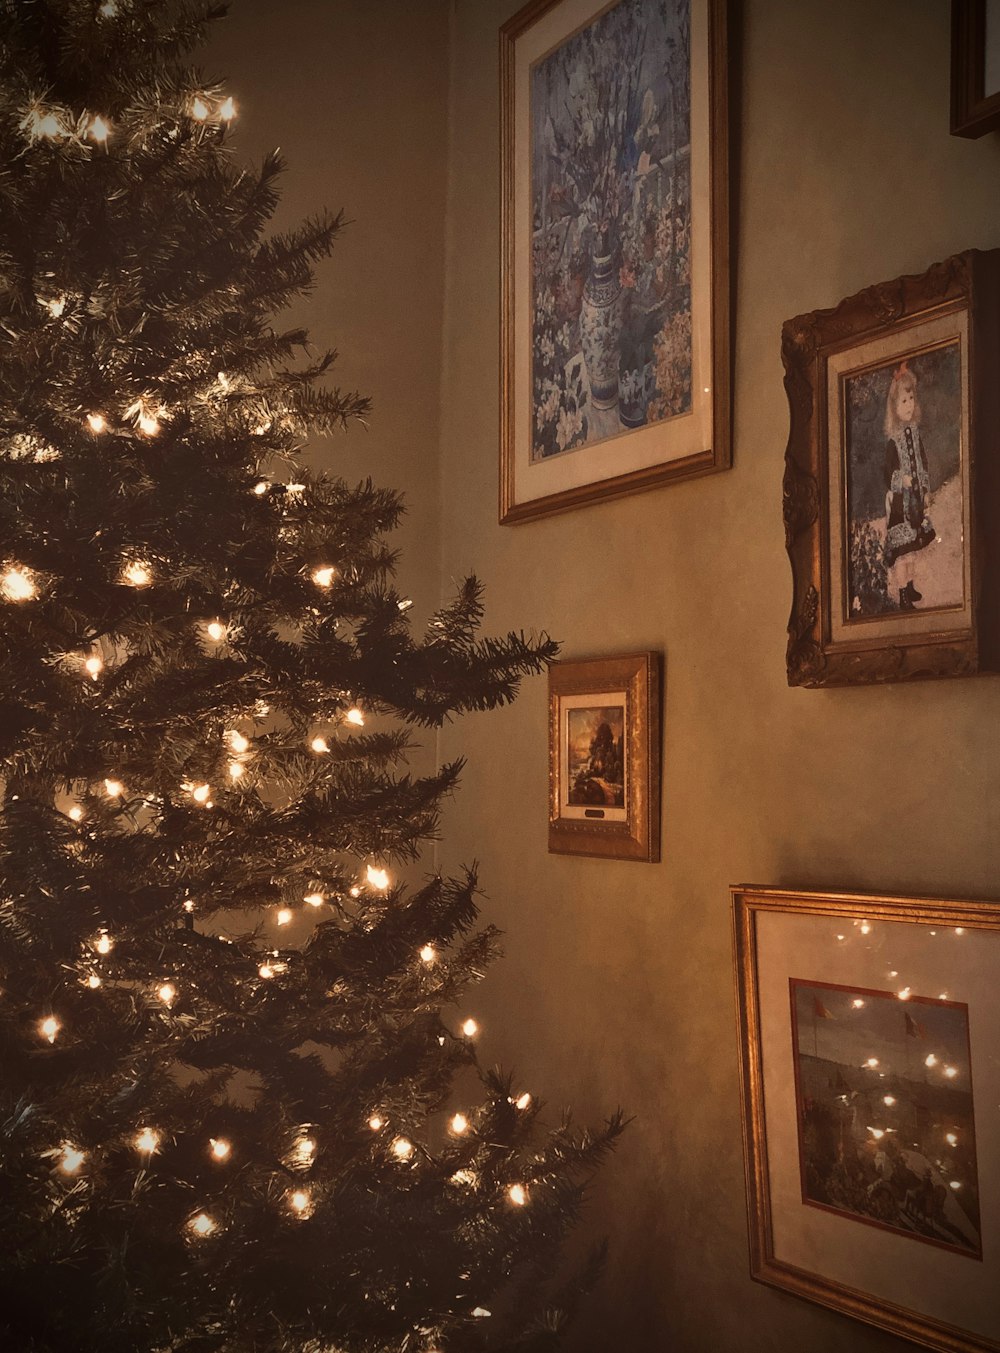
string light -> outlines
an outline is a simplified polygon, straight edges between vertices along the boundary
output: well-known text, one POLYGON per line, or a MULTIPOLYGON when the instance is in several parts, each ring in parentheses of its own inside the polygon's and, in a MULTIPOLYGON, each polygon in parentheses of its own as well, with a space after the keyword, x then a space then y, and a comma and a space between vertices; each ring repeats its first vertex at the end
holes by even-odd
POLYGON ((233 98, 229 95, 219 108, 219 116, 222 121, 230 122, 236 114, 236 107, 233 98))
MULTIPOLYGON (((259 480, 254 486, 253 491, 255 495, 262 496, 267 493, 270 486, 269 481, 265 480, 259 480)), ((262 428, 254 435, 261 435, 268 429, 262 428)))
POLYGON ((240 779, 245 773, 245 768, 239 761, 230 761, 228 767, 228 772, 230 776, 234 781, 240 779))
POLYGON ((250 740, 238 730, 232 730, 228 732, 227 736, 231 749, 238 754, 246 753, 250 747, 250 740))
POLYGON ((74 1174, 79 1170, 85 1159, 85 1153, 69 1143, 63 1143, 60 1153, 59 1166, 60 1171, 68 1175, 74 1174))
POLYGON ((950 1079, 954 1079, 958 1074, 958 1069, 953 1066, 945 1066, 944 1071, 945 1076, 950 1079))
POLYGON ((515 1102, 517 1108, 522 1111, 526 1110, 532 1103, 532 1098, 529 1092, 524 1092, 519 1096, 515 1102))
POLYGON ((144 560, 132 560, 125 564, 122 573, 123 580, 128 584, 138 588, 148 587, 152 580, 152 571, 150 565, 144 560))
POLYGON ((191 1219, 188 1224, 189 1229, 197 1236, 201 1238, 206 1237, 211 1234, 216 1230, 216 1224, 208 1214, 201 1212, 191 1219))
POLYGON ((105 417, 99 413, 91 413, 87 415, 86 421, 91 431, 95 434, 100 434, 107 430, 107 422, 105 417))
POLYGON ((274 969, 270 963, 263 963, 258 969, 259 976, 263 979, 270 980, 274 975, 274 969))
POLYGON ((957 1134, 953 1132, 945 1133, 945 1140, 953 1147, 957 1146, 958 1142, 958 1138, 957 1134))
POLYGON ((862 1009, 865 1005, 865 1001, 861 998, 855 998, 852 1002, 852 1008, 857 1009, 862 1009))
POLYGON ((153 1155, 158 1149, 160 1141, 160 1135, 151 1128, 147 1127, 139 1132, 134 1140, 134 1148, 142 1154, 153 1155))
POLYGON ((887 1095, 883 1097, 883 1103, 888 1107, 893 1107, 897 1102, 896 1098, 892 1095, 887 1095))
POLYGON ((421 961, 427 965, 432 965, 436 960, 437 956, 437 952, 434 946, 428 943, 420 949, 419 954, 421 961))
POLYGON ((356 885, 349 888, 349 894, 352 898, 356 899, 360 896, 361 892, 361 888, 356 885))
POLYGON ((390 885, 390 880, 388 872, 384 869, 375 867, 369 864, 366 869, 366 873, 367 881, 370 886, 379 890, 384 891, 388 889, 390 885))
POLYGON ((207 121, 209 114, 209 107, 200 97, 196 97, 192 100, 191 109, 191 115, 195 120, 202 121, 207 121))
POLYGON ((308 1136, 302 1136, 297 1139, 293 1148, 293 1162, 300 1166, 307 1166, 311 1164, 316 1150, 316 1142, 308 1136))
POLYGON ((104 668, 104 663, 100 657, 96 655, 91 655, 84 661, 84 667, 86 671, 95 682, 104 668))
POLYGON ((383 1118, 377 1114, 373 1114, 368 1120, 368 1127, 374 1132, 380 1131, 384 1124, 383 1118))
POLYGON ((293 911, 286 907, 278 909, 276 916, 276 921, 279 926, 283 926, 289 924, 293 918, 293 911))
POLYGON ((329 588, 332 584, 336 575, 336 569, 332 566, 324 565, 313 570, 311 576, 312 581, 318 586, 322 588, 329 588))
POLYGON ((105 956, 111 952, 115 944, 107 931, 101 931, 93 942, 93 947, 98 954, 105 956))
POLYGON ((91 138, 100 143, 106 142, 110 131, 110 127, 101 116, 95 116, 87 133, 91 138))
POLYGON ((313 1209, 310 1195, 307 1191, 301 1190, 296 1190, 289 1195, 289 1205, 293 1212, 302 1219, 310 1215, 313 1209))
POLYGON ((21 122, 21 129, 27 132, 33 141, 43 137, 54 138, 61 138, 67 135, 67 129, 53 111, 46 112, 36 107, 31 110, 21 122))
POLYGON ((911 988, 908 985, 897 992, 897 997, 902 1001, 909 1000, 911 995, 911 988))
POLYGON ((190 792, 193 799, 197 804, 207 806, 209 802, 211 791, 211 787, 206 783, 201 783, 191 787, 190 792))
POLYGON ((210 639, 214 642, 222 642, 227 636, 227 626, 217 620, 209 622, 206 626, 206 631, 210 639))
POLYGON ((317 908, 323 906, 326 900, 324 894, 316 891, 305 896, 303 900, 308 905, 317 908))
POLYGON ((187 899, 183 904, 183 910, 189 914, 193 913, 195 909, 195 904, 193 900, 187 899))
POLYGON ((878 1058, 873 1057, 869 1057, 866 1061, 864 1065, 869 1068, 872 1069, 876 1068, 879 1064, 878 1058))
POLYGON ((61 1027, 60 1022, 53 1016, 48 1016, 39 1022, 39 1033, 52 1045, 61 1027))
POLYGON ((90 973, 86 980, 86 984, 90 990, 95 990, 101 987, 102 983, 101 977, 95 973, 90 973))
POLYGON ((155 436, 161 431, 161 425, 158 419, 150 413, 144 411, 139 414, 138 423, 139 430, 146 436, 155 436))
POLYGON ((227 1159, 231 1153, 231 1145, 229 1140, 210 1138, 210 1151, 214 1159, 221 1161, 227 1159))
POLYGON ((328 753, 330 749, 327 740, 321 736, 318 736, 313 738, 310 744, 311 750, 318 754, 328 753))
POLYGON ((365 719, 361 710, 356 706, 348 710, 345 716, 345 721, 350 724, 357 727, 363 727, 365 723, 365 719))
POLYGON ((104 780, 105 790, 109 797, 114 798, 120 797, 124 792, 124 785, 117 779, 110 778, 104 780))
POLYGON ((465 1115, 459 1112, 454 1115, 450 1121, 449 1127, 452 1132, 457 1135, 462 1135, 468 1130, 469 1124, 468 1120, 465 1115))
POLYGON ((479 1026, 476 1020, 470 1017, 464 1021, 461 1027, 463 1035, 467 1038, 472 1038, 476 1036, 479 1031, 479 1026))
POLYGON ((37 586, 30 572, 24 568, 13 566, 7 569, 0 581, 0 591, 6 600, 14 602, 29 601, 37 596, 37 586))
POLYGON ((859 926, 860 931, 864 936, 871 932, 872 927, 870 922, 864 919, 859 926))
POLYGON ((157 989, 157 995, 160 1001, 169 1008, 172 1004, 177 995, 176 988, 170 982, 165 982, 157 989))
POLYGON ((392 1143, 391 1149, 396 1158, 402 1161, 407 1161, 412 1158, 415 1150, 413 1143, 404 1137, 397 1137, 392 1143))
POLYGON ((519 1207, 523 1206, 527 1203, 528 1197, 527 1192, 521 1184, 512 1184, 508 1190, 508 1195, 512 1203, 519 1207))
POLYGON ((84 815, 84 810, 80 805, 76 804, 69 808, 67 816, 74 822, 80 822, 84 815))
POLYGON ((925 1066, 931 1068, 938 1064, 938 1057, 933 1053, 929 1053, 925 1058, 925 1066))

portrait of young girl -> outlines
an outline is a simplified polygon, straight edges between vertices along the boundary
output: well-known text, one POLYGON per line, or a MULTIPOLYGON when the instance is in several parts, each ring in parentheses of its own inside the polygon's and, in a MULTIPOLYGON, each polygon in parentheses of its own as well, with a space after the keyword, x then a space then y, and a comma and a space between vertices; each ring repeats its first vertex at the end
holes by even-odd
POLYGON ((845 418, 848 521, 846 535, 849 621, 962 606, 964 592, 961 385, 959 344, 951 343, 849 376, 845 382, 845 418))

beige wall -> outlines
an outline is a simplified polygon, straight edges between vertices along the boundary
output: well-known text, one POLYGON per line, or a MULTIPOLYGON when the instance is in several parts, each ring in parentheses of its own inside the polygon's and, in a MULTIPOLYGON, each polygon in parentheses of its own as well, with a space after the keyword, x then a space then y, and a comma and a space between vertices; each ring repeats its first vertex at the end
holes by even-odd
POLYGON ((941 0, 746 0, 743 79, 734 114, 742 139, 736 281, 735 468, 726 474, 519 527, 497 527, 497 29, 517 3, 455 0, 442 469, 442 569, 445 577, 474 565, 487 582, 492 627, 548 627, 571 657, 650 647, 666 654, 663 863, 643 866, 546 854, 545 687, 535 681, 512 711, 465 721, 444 743, 470 756, 464 790, 447 816, 445 862, 479 857, 491 915, 505 927, 507 955, 482 990, 487 1056, 517 1064, 524 1082, 587 1120, 622 1104, 636 1119, 597 1189, 588 1225, 611 1236, 610 1273, 576 1349, 735 1353, 744 1350, 872 1353, 904 1346, 852 1322, 748 1281, 728 887, 733 881, 998 896, 1000 679, 836 691, 789 690, 782 665, 791 584, 781 525, 781 478, 787 419, 779 351, 781 321, 964 248, 999 246, 1000 137, 967 144, 948 135, 948 6, 941 0))
POLYGON ((549 856, 546 851, 545 682, 532 681, 513 710, 466 719, 443 737, 441 754, 470 757, 463 790, 446 811, 442 867, 480 859, 489 915, 505 927, 507 956, 476 995, 486 1062, 501 1061, 548 1101, 553 1119, 566 1102, 586 1121, 622 1105, 636 1119, 595 1192, 585 1231, 611 1237, 609 1275, 576 1339, 576 1353, 734 1353, 738 1350, 885 1353, 904 1344, 750 1282, 747 1271, 728 888, 735 881, 998 896, 996 840, 1000 807, 1000 679, 822 692, 788 690, 782 667, 790 582, 779 514, 787 424, 778 345, 782 319, 967 247, 1000 245, 996 208, 1000 137, 969 143, 948 137, 948 7, 943 0, 746 0, 742 87, 734 110, 742 141, 736 280, 735 468, 727 474, 512 529, 496 525, 498 258, 497 30, 517 0, 239 0, 217 43, 214 63, 242 102, 241 144, 255 154, 277 142, 292 161, 282 219, 289 224, 323 204, 346 207, 354 223, 304 313, 318 341, 341 347, 340 380, 374 394, 373 422, 319 452, 348 477, 367 474, 408 494, 403 576, 424 612, 451 579, 474 567, 488 584, 490 628, 549 628, 571 656, 655 647, 666 654, 663 863, 651 866, 549 856))

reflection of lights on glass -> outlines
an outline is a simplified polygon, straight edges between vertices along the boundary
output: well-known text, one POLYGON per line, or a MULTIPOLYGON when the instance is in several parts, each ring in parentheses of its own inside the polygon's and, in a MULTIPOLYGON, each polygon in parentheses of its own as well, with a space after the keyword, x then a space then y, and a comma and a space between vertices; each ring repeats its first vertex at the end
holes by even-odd
POLYGON ((960 1181, 954 1180, 949 1181, 949 1186, 952 1190, 957 1191, 962 1187, 960 1181))
POLYGON ((879 1060, 875 1057, 869 1057, 864 1064, 867 1067, 873 1069, 879 1065, 879 1060))
POLYGON ((883 1102, 886 1106, 891 1107, 895 1105, 897 1101, 895 1097, 891 1095, 887 1095, 883 1097, 883 1102))
POLYGON ((911 988, 908 985, 897 992, 898 999, 905 1001, 910 999, 911 993, 911 988))
POLYGON ((864 1008, 865 1004, 864 1000, 860 998, 855 998, 852 1002, 852 1008, 856 1009, 860 1009, 864 1008))
POLYGON ((929 1067, 934 1067, 938 1062, 937 1056, 933 1053, 929 1053, 924 1060, 925 1066, 929 1067))
POLYGON ((945 1133, 945 1139, 952 1147, 957 1146, 958 1140, 957 1134, 953 1132, 945 1133))
POLYGON ((836 936, 837 940, 842 942, 846 939, 846 935, 841 933, 836 936))
POLYGON ((871 923, 866 920, 862 920, 859 925, 860 932, 864 935, 870 934, 872 928, 871 923))
POLYGON ((898 970, 890 970, 888 975, 892 978, 898 977, 898 970))
POLYGON ((948 999, 948 992, 943 992, 939 994, 938 999, 944 1001, 948 999))
POLYGON ((944 1075, 950 1079, 957 1077, 958 1073, 958 1069, 953 1066, 946 1066, 944 1069, 944 1075))
POLYGON ((871 1133, 875 1140, 879 1140, 885 1136, 885 1130, 869 1126, 867 1130, 871 1133))
POLYGON ((964 927, 955 927, 954 932, 957 935, 964 935, 965 931, 964 927))

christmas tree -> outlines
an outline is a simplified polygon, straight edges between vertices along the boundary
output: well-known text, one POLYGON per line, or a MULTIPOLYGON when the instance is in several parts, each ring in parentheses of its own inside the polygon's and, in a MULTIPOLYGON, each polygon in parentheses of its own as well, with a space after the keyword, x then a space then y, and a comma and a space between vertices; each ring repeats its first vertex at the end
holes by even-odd
POLYGON ((331 358, 304 358, 306 334, 276 328, 275 313, 311 285, 313 264, 331 251, 342 221, 323 216, 286 235, 268 235, 280 162, 245 171, 229 149, 233 100, 186 63, 219 8, 200 0, 0 0, 0 768, 4 789, 0 834, 0 1347, 90 1353, 542 1349, 557 1339, 569 1301, 542 1283, 618 1118, 596 1134, 542 1126, 531 1094, 476 1061, 476 1025, 461 1000, 496 951, 496 932, 477 923, 475 872, 402 883, 398 872, 436 832, 440 801, 457 783, 457 763, 415 778, 404 767, 411 729, 503 703, 554 654, 548 639, 480 637, 481 595, 474 579, 414 637, 386 538, 401 510, 396 494, 307 472, 305 443, 365 415, 365 400, 326 383, 331 358))

